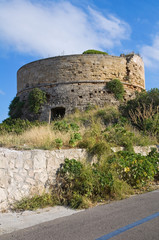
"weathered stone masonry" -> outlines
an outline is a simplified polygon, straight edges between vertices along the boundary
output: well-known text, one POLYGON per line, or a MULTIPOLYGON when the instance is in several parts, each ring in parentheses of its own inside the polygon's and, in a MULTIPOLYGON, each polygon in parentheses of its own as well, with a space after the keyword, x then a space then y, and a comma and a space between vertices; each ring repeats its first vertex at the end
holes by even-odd
POLYGON ((118 104, 112 94, 108 93, 105 87, 107 82, 113 79, 119 79, 124 84, 125 92, 125 98, 127 99, 132 97, 135 91, 140 91, 145 88, 144 67, 143 61, 138 55, 132 54, 120 57, 98 54, 84 54, 82 55, 78 55, 62 56, 39 60, 28 64, 19 69, 17 76, 17 96, 19 96, 21 100, 26 100, 30 91, 34 88, 38 87, 47 93, 47 103, 42 108, 38 119, 49 121, 52 113, 52 109, 56 109, 63 112, 65 114, 72 112, 76 108, 83 110, 90 104, 102 106, 106 103, 118 104))

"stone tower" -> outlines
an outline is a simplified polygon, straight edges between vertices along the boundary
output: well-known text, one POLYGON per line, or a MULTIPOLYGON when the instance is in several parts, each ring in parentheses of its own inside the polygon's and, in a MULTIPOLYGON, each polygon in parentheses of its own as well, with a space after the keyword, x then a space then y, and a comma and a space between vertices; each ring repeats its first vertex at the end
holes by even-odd
MULTIPOLYGON (((40 120, 49 121, 59 115, 60 116, 70 113, 76 108, 83 110, 90 104, 102 106, 106 103, 113 104, 118 104, 118 103, 113 96, 106 88, 106 83, 113 79, 118 79, 123 83, 125 91, 125 100, 133 98, 135 91, 139 91, 145 89, 144 64, 140 56, 135 54, 123 55, 121 57, 99 54, 84 54, 80 55, 73 55, 53 57, 36 61, 25 65, 20 68, 17 73, 17 97, 18 95, 23 102, 27 101, 29 92, 35 88, 39 88, 46 92, 47 99, 47 103, 43 105, 37 117, 40 120)), ((31 118, 28 113, 22 115, 25 118, 31 118)))

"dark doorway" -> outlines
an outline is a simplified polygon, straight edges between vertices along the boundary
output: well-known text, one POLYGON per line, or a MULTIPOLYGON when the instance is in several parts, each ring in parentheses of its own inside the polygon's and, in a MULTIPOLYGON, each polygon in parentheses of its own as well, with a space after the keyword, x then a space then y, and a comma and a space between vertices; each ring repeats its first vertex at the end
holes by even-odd
POLYGON ((65 113, 65 108, 61 107, 55 107, 57 108, 52 108, 51 111, 51 120, 59 119, 64 117, 65 113))

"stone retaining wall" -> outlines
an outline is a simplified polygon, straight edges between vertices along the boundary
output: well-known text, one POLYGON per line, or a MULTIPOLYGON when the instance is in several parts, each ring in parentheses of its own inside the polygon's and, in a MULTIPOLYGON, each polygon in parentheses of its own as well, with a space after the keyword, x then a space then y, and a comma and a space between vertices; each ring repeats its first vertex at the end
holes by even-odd
POLYGON ((55 174, 61 163, 63 163, 65 158, 73 158, 81 160, 87 157, 86 151, 82 149, 72 149, 64 150, 46 151, 40 150, 22 151, 18 151, 2 148, 0 148, 0 210, 7 208, 9 204, 17 200, 19 200, 23 197, 30 196, 36 193, 39 194, 48 189, 50 184, 55 180, 55 174))
MULTIPOLYGON (((35 194, 41 194, 44 190, 48 190, 50 185, 55 181, 56 173, 57 169, 61 166, 59 165, 64 162, 65 158, 69 158, 70 159, 74 158, 78 160, 86 159, 92 161, 94 159, 88 159, 88 155, 85 149, 70 149, 49 151, 43 150, 36 150, 18 151, 4 148, 0 148, 0 211, 8 208, 10 204, 25 197, 34 195, 35 194)), ((151 147, 156 147, 154 146, 147 147, 135 147, 135 151, 144 155, 151 151, 151 147)), ((117 151, 122 150, 121 148, 112 148, 113 151, 117 151)))

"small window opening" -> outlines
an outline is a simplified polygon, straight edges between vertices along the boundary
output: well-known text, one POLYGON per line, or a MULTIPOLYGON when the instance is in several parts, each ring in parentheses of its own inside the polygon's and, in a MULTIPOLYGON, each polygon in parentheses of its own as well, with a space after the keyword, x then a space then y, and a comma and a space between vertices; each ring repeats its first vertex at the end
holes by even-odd
POLYGON ((79 98, 84 98, 81 96, 79 96, 79 98))
POLYGON ((72 89, 71 92, 74 92, 74 89, 72 89))
POLYGON ((51 100, 50 99, 50 95, 48 94, 46 94, 47 101, 51 100))
POLYGON ((55 107, 57 108, 52 108, 51 111, 51 120, 59 119, 64 117, 65 115, 65 108, 61 107, 55 107))

